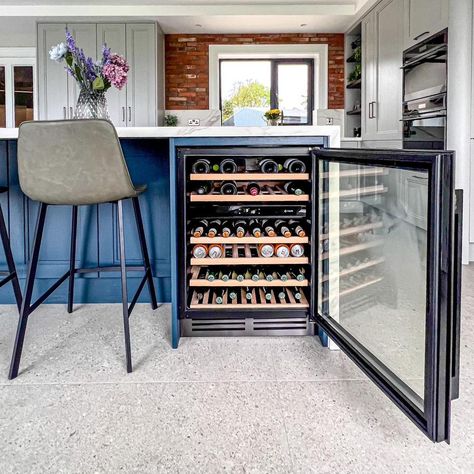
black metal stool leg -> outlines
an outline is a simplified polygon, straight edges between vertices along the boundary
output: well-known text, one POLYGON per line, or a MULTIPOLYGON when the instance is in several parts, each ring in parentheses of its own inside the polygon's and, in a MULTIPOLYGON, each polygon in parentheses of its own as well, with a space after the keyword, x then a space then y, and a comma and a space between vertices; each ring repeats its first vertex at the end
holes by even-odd
POLYGON ((67 309, 68 313, 73 313, 74 291, 75 269, 76 251, 77 229, 78 206, 72 206, 72 214, 71 233, 70 254, 69 281, 68 296, 68 300, 67 309))
POLYGON ((18 278, 14 261, 11 249, 10 241, 4 218, 3 212, 0 205, 0 235, 2 242, 7 264, 9 274, 8 278, 11 278, 14 294, 17 306, 19 311, 21 311, 22 297, 21 291, 18 278))
POLYGON ((137 228, 138 232, 142 256, 144 263, 151 303, 152 309, 157 309, 157 304, 156 295, 153 280, 151 266, 148 253, 142 217, 138 197, 133 197, 132 200, 137 228))
POLYGON ((122 298, 123 320, 124 326, 125 346, 127 369, 128 373, 132 372, 131 345, 130 342, 129 313, 128 302, 127 279, 125 253, 124 223, 123 216, 123 200, 117 201, 118 219, 119 245, 121 278, 122 298))
POLYGON ((28 318, 31 311, 31 302, 38 261, 46 214, 47 204, 41 203, 38 215, 36 226, 32 253, 26 280, 24 297, 22 303, 13 353, 9 373, 9 379, 17 378, 25 335, 28 318))

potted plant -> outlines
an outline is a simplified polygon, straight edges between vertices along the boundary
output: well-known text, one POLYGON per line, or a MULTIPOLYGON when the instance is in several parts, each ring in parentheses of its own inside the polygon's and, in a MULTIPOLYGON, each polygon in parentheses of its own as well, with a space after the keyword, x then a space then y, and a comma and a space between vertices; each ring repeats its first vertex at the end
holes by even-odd
POLYGON ((102 118, 109 119, 105 94, 108 89, 112 86, 120 90, 126 85, 129 66, 126 60, 123 56, 114 53, 104 44, 102 48, 102 58, 95 63, 91 57, 86 57, 83 49, 78 48, 72 35, 66 28, 66 41, 52 47, 49 53, 50 59, 59 62, 66 61, 65 69, 79 84, 80 92, 75 111, 74 118, 80 119, 91 118, 102 118))
POLYGON ((276 126, 280 124, 280 121, 282 117, 282 111, 279 109, 270 109, 264 113, 264 116, 266 120, 268 125, 272 126, 276 126))

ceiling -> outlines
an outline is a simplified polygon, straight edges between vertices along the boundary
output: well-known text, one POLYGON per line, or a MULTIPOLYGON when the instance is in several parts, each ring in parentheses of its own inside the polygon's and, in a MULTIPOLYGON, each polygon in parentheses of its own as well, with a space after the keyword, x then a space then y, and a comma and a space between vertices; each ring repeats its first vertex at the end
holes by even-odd
POLYGON ((165 33, 293 33, 316 32, 326 33, 343 32, 353 23, 354 19, 373 5, 376 0, 192 0, 63 0, 59 1, 49 0, 0 0, 0 17, 27 17, 44 20, 59 20, 66 17, 75 17, 79 20, 92 17, 103 20, 122 19, 126 17, 136 20, 152 19, 158 21, 165 33))

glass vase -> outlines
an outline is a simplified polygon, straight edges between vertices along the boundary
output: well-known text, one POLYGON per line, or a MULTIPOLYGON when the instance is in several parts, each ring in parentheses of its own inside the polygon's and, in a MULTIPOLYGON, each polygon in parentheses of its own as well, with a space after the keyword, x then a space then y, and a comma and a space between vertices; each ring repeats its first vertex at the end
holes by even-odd
POLYGON ((74 119, 105 119, 110 120, 106 101, 105 92, 101 91, 91 91, 84 88, 80 92, 75 110, 74 119))

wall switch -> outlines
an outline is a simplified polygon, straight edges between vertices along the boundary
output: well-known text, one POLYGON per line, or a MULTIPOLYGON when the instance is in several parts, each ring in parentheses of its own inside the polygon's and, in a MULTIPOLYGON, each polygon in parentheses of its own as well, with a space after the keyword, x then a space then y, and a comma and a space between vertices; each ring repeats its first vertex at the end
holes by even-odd
POLYGON ((200 119, 189 119, 188 122, 188 126, 199 126, 200 124, 200 119))
POLYGON ((326 120, 326 125, 333 125, 333 118, 331 117, 327 117, 326 120))

